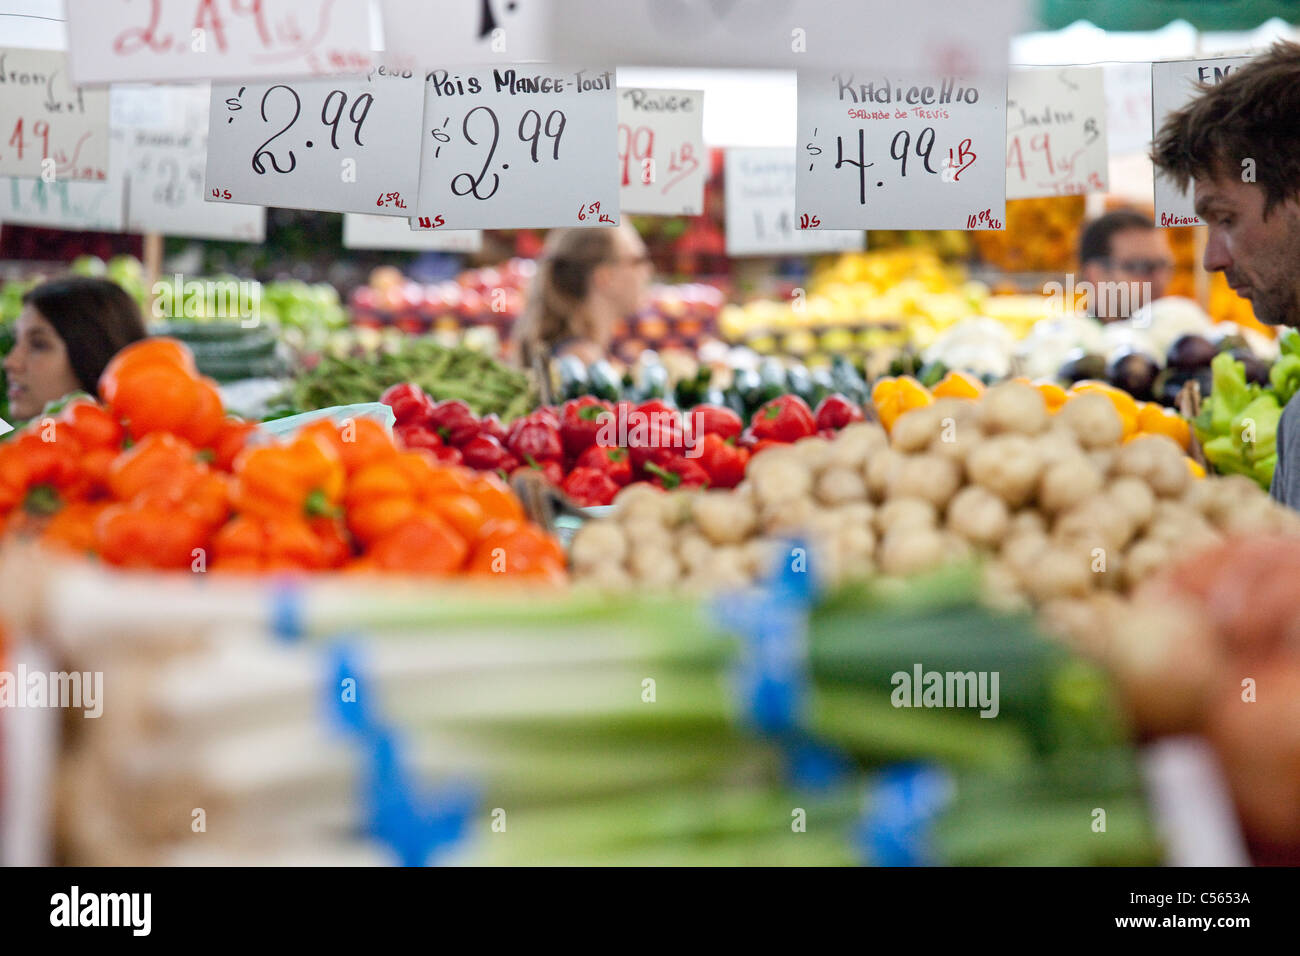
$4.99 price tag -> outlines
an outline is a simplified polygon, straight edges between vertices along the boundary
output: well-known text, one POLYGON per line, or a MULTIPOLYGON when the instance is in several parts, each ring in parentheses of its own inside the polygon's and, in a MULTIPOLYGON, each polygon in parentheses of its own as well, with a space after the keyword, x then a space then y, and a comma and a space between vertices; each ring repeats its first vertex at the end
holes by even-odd
POLYGON ((1101 68, 1070 67, 1012 71, 1009 78, 1007 102, 1007 199, 1047 197, 1107 191, 1108 155, 1105 127, 1106 105, 1101 68))
POLYGON ((703 144, 703 92, 695 91, 626 88, 618 90, 618 137, 621 190, 620 204, 623 212, 665 215, 698 215, 702 212, 704 184, 707 171, 708 154, 703 144))
POLYGON ((533 228, 563 226, 613 226, 619 222, 619 178, 610 156, 617 142, 617 112, 613 70, 570 69, 548 65, 432 71, 426 84, 419 198, 412 226, 417 229, 533 228))
POLYGON ((254 79, 260 77, 282 78, 343 73, 365 73, 370 67, 370 26, 367 5, 353 0, 67 0, 69 43, 74 74, 78 83, 101 83, 137 80, 254 79))
POLYGON ((330 211, 411 216, 418 190, 420 125, 423 97, 423 78, 386 75, 380 70, 369 79, 315 80, 212 86, 205 199, 211 202, 231 202, 330 211))
POLYGON ((898 78, 847 73, 830 76, 800 73, 798 93, 798 142, 796 180, 796 211, 801 229, 1002 229, 1005 216, 1005 74, 970 78, 946 76, 898 78))
POLYGON ((9 48, 0 48, 0 174, 24 177, 41 177, 48 183, 72 180, 103 182, 107 179, 109 146, 109 90, 73 87, 69 80, 66 55, 56 51, 9 48))

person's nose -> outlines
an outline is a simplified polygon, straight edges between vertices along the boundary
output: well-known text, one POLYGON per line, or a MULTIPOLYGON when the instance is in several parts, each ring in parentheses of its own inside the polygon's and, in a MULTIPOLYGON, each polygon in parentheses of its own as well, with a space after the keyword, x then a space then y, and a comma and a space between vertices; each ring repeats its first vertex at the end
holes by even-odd
POLYGON ((17 343, 4 358, 2 365, 6 373, 13 374, 21 369, 23 345, 17 343))
POLYGON ((1203 266, 1207 272, 1225 271, 1231 267, 1233 261, 1224 237, 1212 228, 1209 233, 1203 257, 1203 266))

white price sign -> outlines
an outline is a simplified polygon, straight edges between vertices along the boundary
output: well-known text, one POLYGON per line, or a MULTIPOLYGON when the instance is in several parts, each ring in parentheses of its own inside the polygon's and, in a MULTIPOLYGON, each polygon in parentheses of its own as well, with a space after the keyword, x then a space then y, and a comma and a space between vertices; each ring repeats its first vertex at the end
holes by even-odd
POLYGON ((916 229, 1002 229, 1005 216, 1006 74, 971 79, 946 75, 916 76, 902 80, 892 75, 846 72, 833 75, 800 73, 798 89, 797 212, 799 228, 916 229))
POLYGON ((787 148, 731 148, 725 154, 726 253, 730 256, 758 256, 795 255, 844 251, 860 251, 866 246, 863 231, 803 230, 796 228, 795 201, 795 152, 787 148))
MULTIPOLYGON (((1220 82, 1232 72, 1249 62, 1250 57, 1219 58, 1155 62, 1151 66, 1151 80, 1154 128, 1157 135, 1168 114, 1184 106, 1197 95, 1202 85, 1213 86, 1220 82)), ((1190 190, 1185 192, 1157 169, 1154 180, 1154 201, 1156 224, 1161 227, 1197 226, 1205 224, 1194 212, 1194 198, 1190 190)))
POLYGON ((477 230, 446 231, 438 230, 426 231, 414 229, 407 220, 392 217, 361 214, 345 214, 343 220, 343 244, 345 248, 414 251, 435 251, 473 253, 482 251, 482 232, 477 230))
POLYGON ((617 110, 613 70, 571 69, 551 65, 433 71, 426 83, 419 198, 413 224, 420 229, 518 228, 612 226, 619 223, 619 180, 613 157, 617 141, 617 110))
POLYGON ((1102 72, 1100 68, 1066 67, 1058 68, 1014 70, 1009 76, 1007 96, 1007 138, 1006 199, 1049 197, 1108 191, 1108 156, 1106 132, 1106 105, 1102 72))
POLYGON ((103 181, 107 179, 109 144, 109 91, 75 87, 69 79, 66 54, 56 51, 10 48, 0 48, 0 174, 23 177, 42 177, 51 182, 74 180, 103 181))
POLYGON ((494 62, 511 63, 554 59, 551 53, 552 14, 550 0, 463 0, 435 3, 430 0, 380 0, 384 37, 385 59, 412 69, 477 65, 494 62))
POLYGON ((119 175, 102 182, 80 182, 58 181, 47 183, 39 179, 0 178, 0 223, 70 230, 120 232, 124 230, 124 179, 119 175))
POLYGON ((620 88, 618 92, 618 123, 619 169, 621 184, 620 204, 623 212, 665 215, 698 215, 702 213, 708 154, 703 142, 703 92, 666 89, 620 88))
POLYGON ((152 232, 196 238, 262 242, 265 236, 265 208, 258 206, 209 204, 205 202, 206 133, 199 127, 183 133, 136 129, 124 131, 128 183, 127 230, 133 232, 152 232))
POLYGON ((1145 62, 1107 63, 1103 68, 1107 103, 1107 129, 1108 149, 1117 156, 1126 156, 1137 153, 1146 154, 1151 142, 1152 105, 1150 64, 1145 62))
POLYGON ((316 210, 411 216, 418 187, 423 80, 377 73, 371 79, 315 80, 212 86, 206 183, 206 200, 316 210))
POLYGON ((66 0, 69 50, 76 82, 99 84, 124 81, 275 78, 368 72, 372 62, 368 5, 354 0, 93 0, 66 0))

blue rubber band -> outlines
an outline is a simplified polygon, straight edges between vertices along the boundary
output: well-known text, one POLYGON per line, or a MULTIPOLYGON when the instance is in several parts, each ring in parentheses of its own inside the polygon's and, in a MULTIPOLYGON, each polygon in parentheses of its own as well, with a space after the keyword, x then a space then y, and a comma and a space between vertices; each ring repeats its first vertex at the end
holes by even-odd
POLYGON ((859 852, 867 865, 890 867, 932 866, 942 862, 933 847, 933 825, 951 801, 954 789, 952 778, 939 767, 929 764, 903 764, 887 768, 879 774, 868 794, 857 834, 859 852))
POLYGON ((361 801, 367 834, 391 848, 403 866, 427 866, 464 837, 479 800, 476 792, 464 784, 452 784, 434 791, 420 785, 405 758, 405 746, 397 732, 380 720, 361 677, 355 650, 346 643, 337 643, 331 650, 330 712, 334 721, 347 733, 357 739, 363 759, 361 801))

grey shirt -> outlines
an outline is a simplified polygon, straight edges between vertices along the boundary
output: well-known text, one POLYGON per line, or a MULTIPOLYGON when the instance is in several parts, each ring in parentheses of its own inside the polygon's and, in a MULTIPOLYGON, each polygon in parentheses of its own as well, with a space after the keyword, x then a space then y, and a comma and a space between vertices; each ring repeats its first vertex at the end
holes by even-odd
POLYGON ((1296 394, 1288 403, 1281 416, 1276 435, 1277 461, 1270 491, 1272 497, 1293 509, 1300 510, 1300 460, 1292 460, 1292 456, 1300 456, 1300 393, 1296 394))

